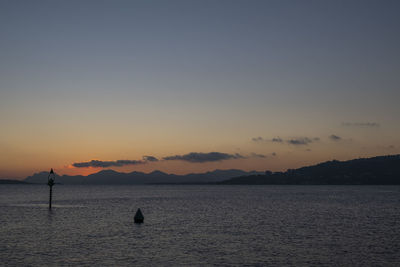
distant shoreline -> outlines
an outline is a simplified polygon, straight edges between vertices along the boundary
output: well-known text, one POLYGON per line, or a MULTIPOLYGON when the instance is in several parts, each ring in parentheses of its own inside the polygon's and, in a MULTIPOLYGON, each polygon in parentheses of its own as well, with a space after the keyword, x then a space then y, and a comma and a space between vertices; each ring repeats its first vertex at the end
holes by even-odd
POLYGON ((6 179, 0 179, 0 185, 3 184, 22 184, 24 185, 29 184, 33 184, 28 182, 18 180, 6 179))
MULTIPOLYGON (((56 175, 56 184, 75 185, 218 185, 222 184, 243 185, 400 185, 400 155, 389 155, 369 158, 362 158, 345 161, 340 161, 334 160, 321 163, 296 169, 289 169, 285 172, 274 172, 268 171, 262 172, 252 171, 248 172, 241 170, 232 169, 228 170, 215 170, 211 172, 201 173, 194 173, 183 175, 168 174, 160 171, 154 171, 150 173, 133 172, 131 173, 120 173, 113 170, 103 170, 97 173, 86 176, 77 175, 73 176, 64 175, 60 176, 56 175)), ((0 179, 0 184, 46 184, 48 172, 41 172, 28 177, 24 180, 0 179)))
MULTIPOLYGON (((217 183, 160 183, 138 184, 55 184, 61 186, 89 186, 87 187, 94 186, 118 186, 123 187, 123 186, 127 187, 144 186, 206 186, 217 186, 215 187, 224 186, 250 186, 254 187, 259 186, 300 186, 304 187, 309 186, 400 186, 400 184, 353 184, 349 183, 345 184, 316 184, 318 183, 312 184, 288 184, 290 183, 284 184, 263 184, 259 183, 259 184, 253 183, 255 184, 247 183, 228 183, 221 182, 217 183)), ((2 182, 6 179, 0 179, 0 186, 5 185, 19 185, 23 186, 27 185, 40 186, 47 186, 47 184, 41 183, 14 182, 7 179, 7 182, 2 182)))

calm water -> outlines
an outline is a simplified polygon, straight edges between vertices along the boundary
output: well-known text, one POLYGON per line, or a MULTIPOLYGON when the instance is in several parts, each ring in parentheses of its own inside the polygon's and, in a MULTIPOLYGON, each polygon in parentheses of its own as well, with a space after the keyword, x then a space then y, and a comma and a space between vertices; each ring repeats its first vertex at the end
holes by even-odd
POLYGON ((400 266, 400 187, 396 186, 98 186, 76 186, 54 185, 54 206, 51 212, 47 209, 48 186, 26 185, 0 185, 0 252, 1 264, 8 266, 70 265, 91 266, 160 265, 164 266, 191 265, 283 265, 308 266, 312 265, 341 266, 400 266), (135 225, 133 221, 134 212, 139 206, 145 215, 145 224, 135 225))

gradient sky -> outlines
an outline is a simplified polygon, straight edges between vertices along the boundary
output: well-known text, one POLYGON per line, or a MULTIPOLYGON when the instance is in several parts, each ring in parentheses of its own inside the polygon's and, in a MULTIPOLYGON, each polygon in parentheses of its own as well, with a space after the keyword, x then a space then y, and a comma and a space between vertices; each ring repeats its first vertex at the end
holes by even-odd
POLYGON ((37 1, 1 0, 0 6, 0 178, 22 178, 33 173, 54 168, 58 174, 90 174, 102 168, 75 168, 72 164, 92 161, 141 160, 144 155, 157 157, 159 161, 142 161, 138 164, 112 168, 119 171, 151 171, 157 169, 172 173, 198 172, 216 169, 238 168, 246 170, 282 170, 333 159, 344 160, 360 157, 400 153, 400 1, 338 1, 257 1, 253 0, 233 1, 214 0, 210 1, 37 1), (229 158, 199 162, 187 162, 185 155, 191 152, 203 153, 216 152, 225 153, 229 158), (162 158, 176 156, 174 161, 162 158))

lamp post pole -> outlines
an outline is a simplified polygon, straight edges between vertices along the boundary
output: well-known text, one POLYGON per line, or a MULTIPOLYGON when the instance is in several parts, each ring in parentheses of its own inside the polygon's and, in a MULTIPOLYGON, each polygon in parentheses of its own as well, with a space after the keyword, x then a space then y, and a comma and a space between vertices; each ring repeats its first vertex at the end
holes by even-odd
POLYGON ((55 176, 53 169, 51 169, 51 170, 48 177, 48 183, 47 183, 50 189, 49 194, 49 209, 51 209, 52 205, 52 188, 54 184, 55 176))

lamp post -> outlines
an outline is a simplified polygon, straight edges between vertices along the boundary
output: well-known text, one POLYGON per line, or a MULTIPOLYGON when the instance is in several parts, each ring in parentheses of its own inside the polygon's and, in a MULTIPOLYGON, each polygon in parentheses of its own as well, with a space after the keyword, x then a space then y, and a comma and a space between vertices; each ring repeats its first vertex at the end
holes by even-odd
POLYGON ((50 189, 49 196, 49 209, 51 209, 52 205, 52 188, 54 184, 55 176, 53 169, 51 169, 51 170, 48 177, 48 183, 47 183, 50 189))

